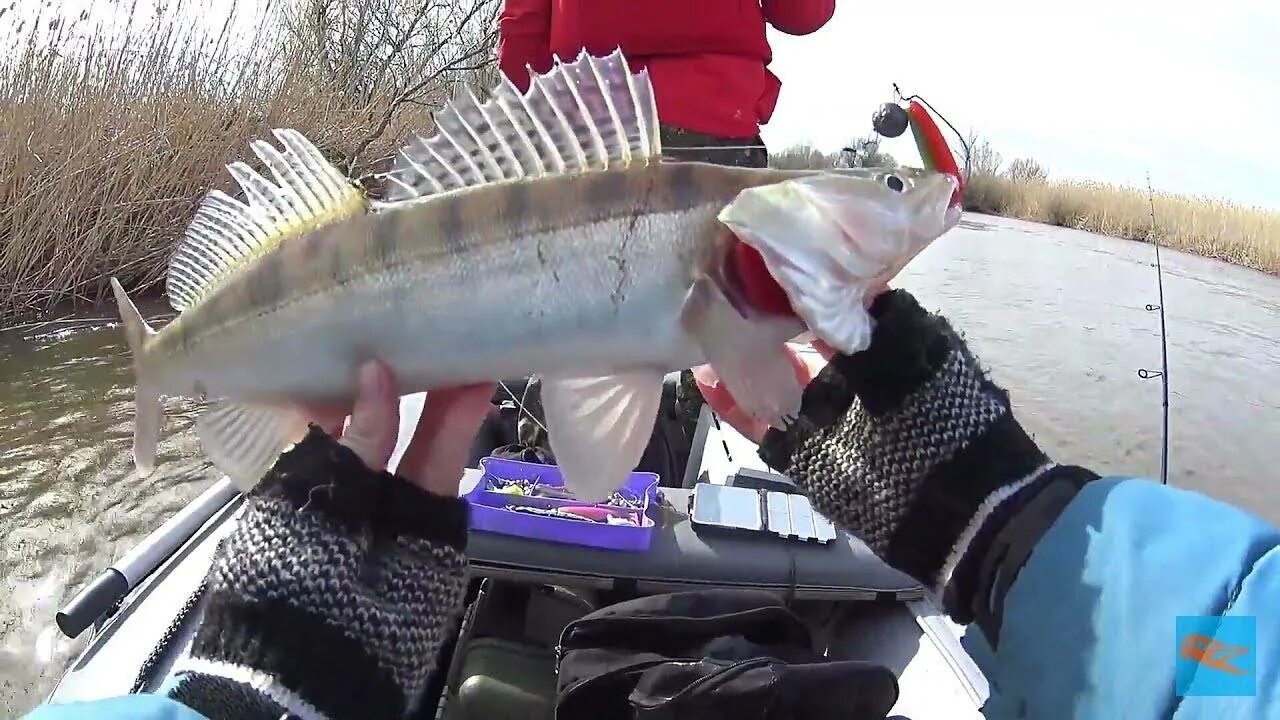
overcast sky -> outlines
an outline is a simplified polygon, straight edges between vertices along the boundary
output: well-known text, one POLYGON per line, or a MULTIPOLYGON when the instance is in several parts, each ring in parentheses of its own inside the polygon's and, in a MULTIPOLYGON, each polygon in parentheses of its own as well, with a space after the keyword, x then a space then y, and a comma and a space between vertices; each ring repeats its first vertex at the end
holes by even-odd
MULTIPOLYGON (((1065 2, 921 0, 858 3, 838 0, 835 18, 815 35, 796 38, 773 32, 774 70, 785 83, 777 111, 765 136, 772 147, 808 139, 824 150, 837 149, 848 137, 868 132, 873 109, 891 97, 892 83, 926 98, 961 130, 976 129, 1007 159, 1021 154, 1036 158, 1055 175, 1142 185, 1148 169, 1155 187, 1280 208, 1280 0, 1217 0, 1213 2, 1126 0, 1076 0, 1065 2)), ((901 160, 919 161, 909 135, 883 146, 901 160)))
MULTIPOLYGON (((1067 3, 1002 0, 916 0, 869 2, 838 0, 835 18, 817 34, 796 38, 773 32, 774 66, 784 85, 779 106, 764 135, 773 148, 809 140, 825 151, 837 150, 850 137, 869 132, 872 111, 891 97, 892 83, 925 97, 963 131, 976 130, 1006 158, 1033 156, 1054 175, 1141 185, 1148 170, 1157 188, 1280 208, 1280 0, 1161 0, 1075 0, 1067 3)), ((121 15, 137 0, 54 0, 68 16, 90 7, 95 15, 121 15)), ((200 14, 205 23, 218 26, 232 0, 184 0, 212 8, 200 14)), ((908 135, 883 146, 903 162, 919 162, 908 135)), ((239 0, 241 7, 260 5, 264 0, 239 0)))

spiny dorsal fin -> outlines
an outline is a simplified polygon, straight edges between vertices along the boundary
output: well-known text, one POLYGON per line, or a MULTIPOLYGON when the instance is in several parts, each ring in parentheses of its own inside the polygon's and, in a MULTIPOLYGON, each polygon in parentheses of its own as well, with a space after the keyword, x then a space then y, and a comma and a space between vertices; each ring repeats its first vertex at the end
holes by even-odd
POLYGON ((298 131, 279 128, 272 133, 283 144, 284 152, 264 141, 254 141, 250 147, 272 173, 274 184, 243 162, 234 162, 227 168, 243 190, 247 202, 241 202, 216 189, 205 196, 169 263, 166 289, 173 309, 180 311, 196 303, 235 270, 275 246, 287 237, 299 235, 337 220, 364 212, 366 203, 363 193, 323 157, 319 150, 298 131))
POLYGON ((532 72, 529 91, 522 94, 504 77, 492 93, 492 99, 481 104, 469 90, 435 114, 437 133, 429 138, 417 137, 398 152, 394 168, 385 177, 389 181, 388 202, 410 200, 460 188, 494 182, 570 172, 585 172, 657 162, 661 153, 656 107, 647 71, 632 74, 620 49, 600 59, 583 52, 574 62, 555 61, 553 69, 543 76, 532 72))

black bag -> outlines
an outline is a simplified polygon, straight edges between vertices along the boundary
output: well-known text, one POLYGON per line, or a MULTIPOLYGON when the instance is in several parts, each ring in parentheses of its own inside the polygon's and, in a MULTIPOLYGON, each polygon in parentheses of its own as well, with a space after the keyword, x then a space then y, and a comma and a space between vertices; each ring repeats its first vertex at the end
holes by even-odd
POLYGON ((759 591, 711 590, 645 597, 603 608, 567 625, 557 649, 556 720, 631 718, 661 720, 693 719, 774 720, 838 718, 842 720, 883 720, 898 698, 897 679, 889 669, 864 661, 828 661, 816 652, 808 629, 775 595, 759 591))

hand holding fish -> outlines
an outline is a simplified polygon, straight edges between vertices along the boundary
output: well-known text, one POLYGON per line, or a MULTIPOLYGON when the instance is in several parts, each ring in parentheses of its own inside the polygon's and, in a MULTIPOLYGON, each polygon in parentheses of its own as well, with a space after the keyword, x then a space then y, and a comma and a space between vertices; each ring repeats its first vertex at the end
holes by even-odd
MULTIPOLYGON (((699 391, 711 409, 736 430, 751 441, 759 444, 770 427, 770 423, 744 408, 710 365, 703 365, 692 369, 699 391)), ((805 387, 821 369, 821 365, 811 363, 790 347, 785 348, 800 387, 805 387)))
MULTIPOLYGON (((710 408, 745 437, 757 444, 761 443, 771 424, 745 409, 721 381, 718 375, 709 364, 692 369, 700 392, 710 408)), ((838 351, 820 339, 814 339, 811 345, 818 355, 808 354, 802 355, 789 346, 784 346, 801 388, 807 387, 811 380, 817 376, 838 351)), ((886 281, 867 294, 867 306, 889 289, 886 281)))
MULTIPOLYGON (((396 472, 419 488, 440 496, 453 497, 458 495, 458 480, 466 463, 471 439, 490 410, 494 384, 481 384, 439 389, 429 393, 417 428, 396 472)), ((390 368, 380 361, 369 361, 360 368, 357 379, 357 393, 352 407, 344 409, 319 407, 305 408, 303 413, 353 451, 369 469, 378 472, 386 469, 397 442, 400 407, 398 382, 390 368), (344 419, 349 415, 351 421, 344 427, 344 419)))

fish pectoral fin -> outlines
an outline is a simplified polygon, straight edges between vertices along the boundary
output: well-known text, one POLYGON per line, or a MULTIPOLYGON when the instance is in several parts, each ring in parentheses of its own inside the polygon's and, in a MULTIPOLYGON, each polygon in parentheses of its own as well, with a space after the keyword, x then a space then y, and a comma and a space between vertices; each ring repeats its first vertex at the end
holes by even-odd
POLYGON ((730 303, 711 278, 703 277, 696 281, 686 304, 683 319, 687 330, 698 339, 705 359, 713 368, 730 393, 744 411, 774 426, 781 426, 785 421, 798 415, 803 391, 785 344, 788 339, 796 336, 802 329, 796 321, 785 318, 744 318, 730 303))
POLYGON ((651 436, 662 393, 663 373, 656 369, 640 369, 610 376, 566 378, 543 377, 542 400, 552 450, 565 481, 565 487, 581 500, 595 502, 602 500, 623 485, 640 460, 651 436))
POLYGON ((308 426, 306 418, 294 409, 260 405, 240 405, 227 402, 216 402, 196 420, 196 430, 208 458, 244 492, 251 490, 274 464, 279 454, 303 438, 308 426))

